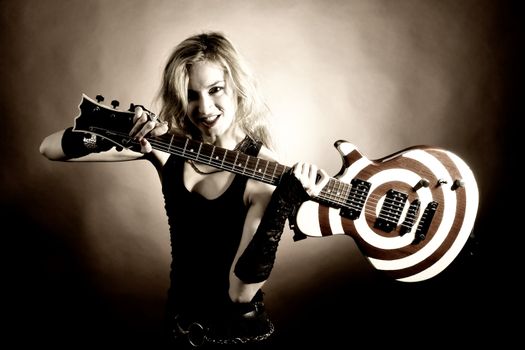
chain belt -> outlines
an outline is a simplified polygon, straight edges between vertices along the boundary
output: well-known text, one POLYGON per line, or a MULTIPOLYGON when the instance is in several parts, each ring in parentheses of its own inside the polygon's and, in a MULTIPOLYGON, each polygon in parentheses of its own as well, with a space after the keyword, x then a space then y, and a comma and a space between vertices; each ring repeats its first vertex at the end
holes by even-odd
POLYGON ((269 328, 267 332, 263 334, 252 336, 245 336, 229 338, 213 337, 208 336, 208 328, 198 322, 192 322, 186 329, 179 323, 179 315, 174 317, 175 323, 173 330, 173 335, 175 340, 182 339, 186 339, 192 347, 199 347, 206 343, 213 344, 231 345, 251 343, 263 341, 267 339, 273 334, 275 329, 273 323, 269 320, 269 328))

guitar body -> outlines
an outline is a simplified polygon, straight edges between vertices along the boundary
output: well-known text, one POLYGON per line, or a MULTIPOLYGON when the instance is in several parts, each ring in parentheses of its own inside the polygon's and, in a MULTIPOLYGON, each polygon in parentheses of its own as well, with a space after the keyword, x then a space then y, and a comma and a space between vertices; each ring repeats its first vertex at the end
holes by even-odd
POLYGON ((306 236, 319 237, 343 234, 351 236, 360 250, 375 268, 383 271, 395 279, 406 282, 420 281, 433 277, 447 267, 460 252, 472 231, 478 208, 478 188, 473 174, 467 165, 457 155, 442 149, 424 146, 412 147, 378 160, 368 160, 350 142, 338 141, 335 145, 342 157, 344 165, 336 178, 342 182, 349 184, 356 179, 364 180, 369 187, 359 217, 355 219, 355 214, 345 215, 342 210, 308 200, 299 208, 296 219, 297 228, 306 236))
MULTIPOLYGON (((350 142, 338 141, 335 145, 343 160, 343 166, 338 174, 331 178, 319 194, 301 205, 295 218, 295 229, 310 237, 321 237, 342 234, 351 236, 374 267, 400 281, 409 282, 421 281, 433 277, 447 267, 459 253, 469 237, 476 217, 478 205, 478 188, 473 174, 465 162, 453 153, 439 148, 424 146, 415 146, 378 160, 368 160, 350 142)), ((154 149, 203 163, 259 181, 278 186, 283 174, 291 168, 284 165, 200 142, 180 135, 167 134, 147 139, 154 149)), ((90 133, 104 138, 123 148, 140 149, 138 142, 128 136, 133 124, 133 113, 109 108, 84 95, 79 107, 81 114, 75 118, 74 131, 90 133)))

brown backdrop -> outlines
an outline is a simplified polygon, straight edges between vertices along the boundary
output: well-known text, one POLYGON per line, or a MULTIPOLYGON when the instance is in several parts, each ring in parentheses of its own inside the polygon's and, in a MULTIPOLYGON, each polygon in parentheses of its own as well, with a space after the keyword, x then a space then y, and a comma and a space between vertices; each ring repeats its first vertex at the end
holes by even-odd
POLYGON ((137 1, 61 1, 16 0, 0 2, 2 57, 0 62, 2 109, 2 177, 3 251, 8 331, 20 345, 32 341, 53 346, 70 346, 73 342, 128 345, 151 344, 157 335, 167 286, 170 246, 160 187, 153 168, 146 163, 78 164, 49 162, 37 152, 39 143, 49 133, 72 124, 82 93, 120 100, 122 107, 132 102, 153 106, 164 61, 174 45, 187 36, 208 29, 224 31, 234 40, 255 69, 273 114, 272 125, 286 165, 301 159, 313 162, 335 175, 342 161, 331 144, 342 138, 355 144, 372 160, 416 144, 433 144, 452 150, 469 163, 477 177, 481 193, 480 209, 474 237, 451 267, 429 282, 414 284, 393 283, 372 269, 348 236, 293 242, 291 232, 285 232, 274 273, 266 286, 268 306, 282 334, 280 344, 349 343, 390 339, 393 345, 414 343, 416 333, 446 341, 452 333, 470 343, 472 330, 481 338, 498 336, 490 330, 495 319, 486 315, 515 305, 511 268, 517 259, 507 251, 517 237, 516 218, 509 201, 517 182, 517 121, 520 116, 519 61, 521 39, 517 27, 523 19, 520 7, 509 1, 352 0, 326 1, 137 1), (363 336, 369 330, 376 332, 373 338, 363 336))

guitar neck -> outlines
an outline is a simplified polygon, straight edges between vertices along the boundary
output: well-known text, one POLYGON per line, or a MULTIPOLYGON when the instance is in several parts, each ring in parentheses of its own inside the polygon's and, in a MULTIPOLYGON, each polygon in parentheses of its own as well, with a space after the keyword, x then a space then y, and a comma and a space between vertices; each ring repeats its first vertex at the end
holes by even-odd
POLYGON ((216 168, 241 175, 276 186, 281 182, 282 175, 290 168, 277 162, 266 160, 239 152, 230 150, 201 142, 182 136, 166 134, 159 137, 149 139, 152 148, 184 158, 196 161, 200 163, 207 164, 216 168))
MULTIPOLYGON (((284 173, 291 168, 277 162, 271 161, 248 155, 238 151, 234 151, 193 140, 184 136, 166 134, 159 137, 149 139, 152 148, 187 159, 193 160, 219 169, 249 177, 249 178, 272 185, 277 186, 280 182, 284 173)), ((318 202, 329 204, 333 207, 343 207, 352 204, 347 202, 348 201, 352 186, 342 182, 334 178, 330 178, 327 184, 317 196, 313 196, 312 199, 318 202)))

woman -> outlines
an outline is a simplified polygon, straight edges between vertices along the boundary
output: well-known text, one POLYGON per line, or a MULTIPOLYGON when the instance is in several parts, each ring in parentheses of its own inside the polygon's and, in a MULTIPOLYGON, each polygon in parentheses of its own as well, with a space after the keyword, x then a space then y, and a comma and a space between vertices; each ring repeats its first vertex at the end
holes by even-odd
POLYGON ((328 180, 327 174, 313 165, 298 162, 293 168, 293 173, 286 173, 277 187, 153 149, 148 139, 170 132, 180 134, 211 145, 252 155, 270 161, 276 161, 276 154, 272 151, 270 137, 264 121, 268 111, 257 91, 256 83, 231 41, 220 33, 210 32, 189 37, 175 48, 165 67, 160 95, 162 106, 159 119, 141 105, 135 108, 131 136, 140 142, 140 150, 118 150, 100 137, 94 143, 83 133, 73 132, 71 128, 57 132, 45 138, 40 147, 41 154, 52 160, 115 161, 147 159, 156 167, 161 179, 166 211, 169 219, 172 254, 172 261, 166 314, 169 338, 180 345, 204 346, 237 344, 258 345, 265 343, 275 330, 265 310, 262 289, 272 269, 278 244, 287 218, 301 202, 318 193, 328 180))

